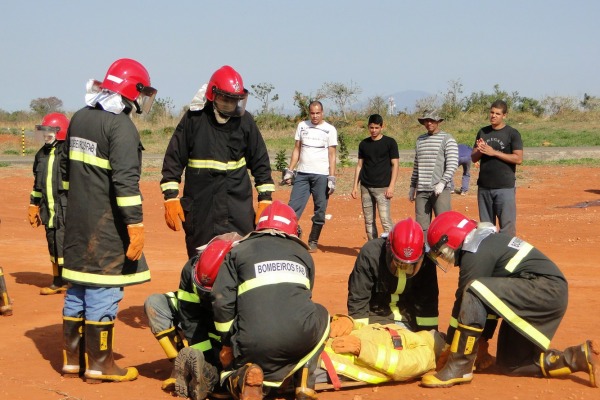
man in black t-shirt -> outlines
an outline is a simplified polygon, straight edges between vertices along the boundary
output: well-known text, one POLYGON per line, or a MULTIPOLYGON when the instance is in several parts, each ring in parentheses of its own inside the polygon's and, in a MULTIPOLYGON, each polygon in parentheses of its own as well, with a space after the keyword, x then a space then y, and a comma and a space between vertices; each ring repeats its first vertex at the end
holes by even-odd
POLYGON ((375 215, 378 208, 384 236, 392 229, 393 224, 390 213, 390 203, 394 193, 394 188, 397 176, 399 155, 397 143, 393 138, 383 135, 383 118, 378 114, 374 114, 369 117, 368 124, 370 135, 359 144, 358 161, 355 172, 354 185, 351 194, 353 198, 357 199, 357 191, 360 183, 361 198, 367 237, 368 241, 378 237, 375 215))
POLYGON ((490 107, 490 119, 491 125, 482 128, 477 134, 472 154, 472 162, 481 161, 478 182, 478 199, 479 217, 482 222, 490 222, 495 224, 498 219, 500 232, 514 236, 516 235, 516 165, 522 164, 523 156, 523 145, 520 133, 515 129, 507 125, 504 121, 507 114, 507 104, 501 100, 497 100, 490 107))

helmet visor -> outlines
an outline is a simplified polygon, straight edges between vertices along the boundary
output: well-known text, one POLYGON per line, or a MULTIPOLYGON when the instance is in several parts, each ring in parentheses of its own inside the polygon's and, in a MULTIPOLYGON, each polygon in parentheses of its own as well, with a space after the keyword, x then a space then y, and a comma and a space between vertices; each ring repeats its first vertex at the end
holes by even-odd
POLYGON ((148 86, 145 87, 138 83, 138 89, 140 93, 137 99, 137 101, 139 108, 138 113, 142 113, 147 114, 149 113, 154 102, 157 92, 155 88, 148 86))
POLYGON ((246 104, 248 95, 248 91, 244 88, 244 93, 239 95, 226 92, 220 90, 215 88, 214 91, 214 105, 218 112, 226 116, 231 117, 238 117, 242 116, 245 112, 246 104))
POLYGON ((417 274, 421 267, 423 262, 423 256, 420 257, 416 262, 412 263, 408 263, 401 260, 392 255, 391 266, 392 271, 397 275, 398 271, 404 272, 408 278, 409 278, 417 274))
POLYGON ((456 264, 456 254, 455 250, 451 249, 447 244, 444 243, 439 246, 436 246, 436 249, 432 248, 428 253, 427 251, 427 256, 445 273, 449 269, 456 264))
POLYGON ((37 125, 35 126, 36 132, 36 136, 41 137, 39 136, 43 137, 45 143, 48 144, 53 144, 56 139, 56 135, 57 133, 60 129, 60 127, 47 126, 41 125, 37 125))

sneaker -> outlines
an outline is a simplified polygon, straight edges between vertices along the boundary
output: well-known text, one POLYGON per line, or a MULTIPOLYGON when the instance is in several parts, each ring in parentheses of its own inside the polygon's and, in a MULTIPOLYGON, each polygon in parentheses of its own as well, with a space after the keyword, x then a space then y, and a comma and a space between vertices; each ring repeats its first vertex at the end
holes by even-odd
POLYGON ((465 196, 469 194, 468 193, 467 191, 464 191, 460 192, 460 194, 461 196, 465 196))

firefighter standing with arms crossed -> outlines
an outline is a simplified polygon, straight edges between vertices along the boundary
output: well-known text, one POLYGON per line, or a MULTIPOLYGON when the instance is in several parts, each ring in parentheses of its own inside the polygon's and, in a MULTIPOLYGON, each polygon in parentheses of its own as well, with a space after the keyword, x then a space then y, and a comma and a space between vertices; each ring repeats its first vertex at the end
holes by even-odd
POLYGON ((181 221, 186 235, 186 245, 189 259, 196 254, 196 248, 205 244, 217 235, 232 232, 244 235, 252 231, 260 214, 271 202, 274 189, 269 158, 263 138, 251 114, 245 111, 248 92, 244 87, 241 75, 229 66, 223 66, 213 73, 207 86, 201 88, 175 130, 165 153, 162 171, 161 188, 164 196, 165 220, 170 229, 177 231, 181 229, 181 221), (248 171, 252 173, 258 195, 258 209, 254 214, 251 182, 248 171), (178 198, 181 178, 185 168, 185 181, 182 198, 178 198))
POLYGON ((60 113, 50 113, 43 118, 41 124, 36 126, 36 131, 42 134, 45 144, 35 155, 33 167, 34 181, 33 189, 30 195, 30 203, 28 211, 29 222, 34 229, 44 224, 52 268, 53 281, 51 285, 40 289, 40 295, 62 294, 68 289, 61 276, 64 262, 63 251, 65 224, 65 212, 67 205, 67 195, 68 183, 62 181, 59 158, 67 133, 69 122, 66 116, 60 113))
POLYGON ((68 152, 63 169, 69 183, 69 204, 66 217, 63 278, 71 284, 66 294, 63 313, 64 358, 63 376, 79 376, 84 368, 79 357, 85 348, 85 380, 89 383, 99 383, 103 381, 129 381, 137 378, 138 373, 135 367, 121 368, 115 364, 113 353, 114 326, 119 304, 123 297, 125 286, 143 283, 150 280, 150 272, 143 253, 144 235, 142 200, 139 185, 141 170, 142 145, 139 134, 130 117, 130 112, 148 113, 157 91, 150 86, 150 77, 145 67, 137 61, 125 58, 115 61, 109 68, 103 81, 88 81, 85 107, 73 114, 66 142, 68 152))

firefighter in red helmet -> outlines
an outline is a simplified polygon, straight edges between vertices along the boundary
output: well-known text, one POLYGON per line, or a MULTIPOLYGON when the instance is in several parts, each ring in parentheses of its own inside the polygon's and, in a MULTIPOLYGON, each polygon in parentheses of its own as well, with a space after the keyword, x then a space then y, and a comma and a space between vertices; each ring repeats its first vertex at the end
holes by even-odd
POLYGON ((69 124, 67 117, 60 113, 50 113, 43 118, 41 124, 36 125, 36 132, 43 137, 45 144, 35 155, 33 167, 34 182, 33 189, 30 195, 30 203, 28 211, 29 224, 34 228, 44 224, 52 269, 53 280, 51 284, 40 289, 40 294, 47 295, 64 293, 68 287, 61 277, 64 262, 63 251, 65 224, 65 212, 67 204, 67 197, 68 183, 63 181, 60 174, 59 158, 66 136, 69 124))
POLYGON ((424 239, 422 229, 414 220, 408 218, 395 224, 388 236, 370 240, 361 248, 348 282, 348 299, 347 303, 349 316, 359 323, 365 325, 375 323, 386 324, 393 323, 414 331, 438 329, 438 289, 436 265, 429 257, 424 257, 424 239))
POLYGON ((285 381, 293 380, 296 388, 296 398, 315 398, 314 376, 311 372, 316 368, 319 355, 329 333, 329 315, 325 308, 311 300, 315 277, 315 267, 306 244, 297 237, 298 225, 294 209, 276 200, 261 213, 256 230, 238 243, 227 255, 214 283, 211 294, 216 327, 221 336, 222 350, 220 356, 221 363, 227 370, 220 374, 235 398, 260 399, 268 388, 280 388, 285 381))
POLYGON ((574 372, 588 372, 591 387, 600 387, 600 342, 591 339, 562 351, 550 348, 551 341, 559 326, 567 308, 568 298, 568 285, 565 277, 556 264, 531 244, 519 238, 496 231, 496 227, 491 222, 477 222, 455 211, 446 211, 434 219, 428 230, 427 239, 432 256, 459 267, 458 287, 446 339, 448 356, 444 366, 435 374, 423 376, 421 386, 433 388, 448 387, 458 384, 470 383, 473 379, 474 366, 487 352, 487 344, 482 351, 481 346, 489 336, 490 316, 494 317, 493 321, 501 320, 497 341, 496 364, 500 373, 514 376, 551 377, 563 377, 574 372))
POLYGON ((169 228, 178 232, 183 224, 187 251, 190 258, 196 253, 196 249, 217 235, 234 231, 244 236, 252 231, 262 210, 271 203, 271 195, 274 190, 269 157, 263 138, 251 114, 245 110, 248 92, 244 86, 241 75, 230 66, 223 66, 213 73, 207 85, 203 85, 175 130, 165 153, 162 171, 161 189, 164 195, 165 219, 169 228), (255 188, 258 194, 258 210, 254 212, 253 206, 252 183, 247 171, 253 175, 255 188), (185 170, 184 194, 179 198, 179 187, 185 170))
POLYGON ((163 382, 162 389, 182 397, 189 397, 198 400, 209 391, 213 391, 218 380, 220 343, 215 327, 210 296, 213 284, 225 256, 236 242, 242 238, 236 232, 217 236, 200 248, 198 253, 185 264, 181 271, 178 291, 153 294, 146 299, 144 309, 148 319, 150 328, 169 360, 174 361, 174 367, 170 377, 163 382), (201 385, 191 384, 193 374, 198 374, 195 381, 201 385), (201 379, 200 373, 206 379, 201 379))
POLYGON ((65 153, 61 159, 61 173, 69 184, 68 206, 66 214, 63 279, 69 283, 63 309, 64 362, 62 372, 65 377, 83 376, 87 383, 99 383, 105 381, 130 381, 137 378, 138 373, 135 367, 121 368, 116 365, 113 353, 114 327, 119 304, 123 297, 124 287, 150 281, 150 272, 143 253, 144 235, 142 200, 139 184, 141 172, 142 146, 139 133, 130 116, 132 112, 142 113, 150 110, 156 91, 151 85, 149 73, 143 65, 135 60, 125 58, 112 62, 103 81, 89 80, 85 98, 86 106, 75 113, 71 120, 65 144, 65 153))

